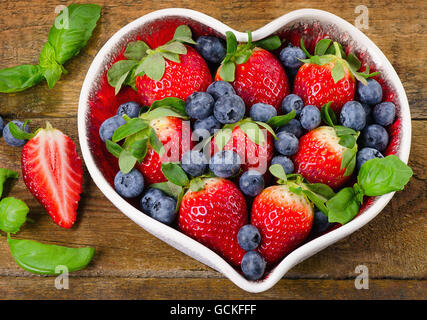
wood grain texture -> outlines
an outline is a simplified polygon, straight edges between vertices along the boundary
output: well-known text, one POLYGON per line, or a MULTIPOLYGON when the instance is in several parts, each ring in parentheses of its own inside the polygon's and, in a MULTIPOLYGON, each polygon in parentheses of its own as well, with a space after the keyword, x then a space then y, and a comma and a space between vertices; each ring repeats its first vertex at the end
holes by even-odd
MULTIPOLYGON (((5 241, 0 241, 0 298, 34 299, 41 298, 89 299, 104 298, 118 299, 231 298, 302 299, 325 298, 360 299, 414 299, 426 297, 426 234, 427 190, 425 165, 427 161, 427 142, 425 138, 427 122, 426 89, 427 59, 426 2, 422 1, 397 1, 392 3, 383 0, 368 3, 370 18, 369 29, 364 31, 385 53, 401 78, 409 99, 413 121, 413 137, 410 164, 414 171, 414 177, 404 191, 397 194, 379 216, 360 230, 293 268, 274 288, 262 294, 252 295, 239 289, 217 272, 165 244, 140 228, 116 209, 97 188, 85 170, 85 183, 77 224, 70 230, 63 230, 53 224, 43 209, 25 187, 21 177, 6 192, 27 202, 34 223, 27 223, 17 237, 69 245, 90 245, 98 248, 94 260, 87 269, 74 273, 70 283, 71 289, 60 292, 53 287, 53 278, 34 276, 22 270, 15 264, 5 241), (368 265, 372 284, 369 290, 354 290, 355 267, 360 264, 368 265)), ((108 38, 121 27, 138 17, 153 10, 170 7, 186 7, 204 12, 239 30, 255 29, 291 10, 308 7, 327 10, 340 16, 353 24, 356 17, 354 1, 327 3, 318 0, 293 2, 275 1, 168 1, 92 1, 103 6, 102 17, 91 40, 78 57, 74 58, 65 66, 69 72, 50 91, 45 83, 18 94, 0 94, 0 114, 8 119, 31 118, 33 127, 39 127, 47 119, 77 142, 76 116, 78 99, 85 74, 93 58, 108 38)), ((63 1, 6 1, 0 0, 0 68, 25 63, 37 63, 37 58, 55 16, 54 10, 57 5, 68 3, 63 1)), ((0 140, 0 166, 20 171, 20 150, 8 146, 0 140)))

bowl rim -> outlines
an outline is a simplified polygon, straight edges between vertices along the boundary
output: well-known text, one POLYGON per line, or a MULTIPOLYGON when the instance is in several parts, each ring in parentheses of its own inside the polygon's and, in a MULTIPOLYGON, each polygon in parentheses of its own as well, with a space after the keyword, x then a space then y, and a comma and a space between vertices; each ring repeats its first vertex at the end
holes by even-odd
MULTIPOLYGON (((125 35, 150 21, 169 16, 178 16, 189 18, 207 26, 224 35, 226 31, 232 31, 239 42, 247 42, 247 34, 233 29, 213 17, 194 10, 181 8, 169 8, 151 12, 136 19, 119 30, 104 44, 91 63, 82 86, 78 108, 78 134, 83 158, 89 173, 94 182, 104 195, 124 214, 144 229, 177 249, 201 262, 222 273, 240 288, 249 292, 256 293, 266 291, 275 285, 292 267, 357 230, 374 218, 387 204, 393 196, 394 192, 376 198, 373 204, 362 214, 356 217, 348 223, 308 242, 299 247, 286 256, 268 275, 265 279, 258 281, 250 281, 246 279, 227 262, 221 257, 205 246, 182 233, 178 230, 158 222, 134 207, 118 194, 103 176, 97 166, 89 148, 86 123, 89 106, 88 102, 93 84, 100 70, 105 70, 104 62, 105 56, 111 54, 115 47, 125 35)), ((253 41, 258 40, 270 35, 292 22, 308 20, 313 21, 324 21, 334 25, 367 48, 373 60, 382 61, 382 68, 387 70, 387 78, 393 84, 399 100, 401 123, 402 128, 398 156, 403 162, 407 163, 409 156, 411 140, 411 119, 408 101, 404 88, 394 68, 378 47, 365 35, 350 23, 339 17, 326 11, 315 9, 299 9, 285 14, 275 19, 252 33, 253 41)))

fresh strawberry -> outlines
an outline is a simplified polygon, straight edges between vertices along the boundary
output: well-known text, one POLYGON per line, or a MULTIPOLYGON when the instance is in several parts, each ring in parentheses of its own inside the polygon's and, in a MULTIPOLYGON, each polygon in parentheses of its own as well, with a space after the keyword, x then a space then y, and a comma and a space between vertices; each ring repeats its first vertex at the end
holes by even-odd
POLYGON ((326 184, 332 188, 337 188, 349 179, 354 168, 357 145, 355 145, 350 149, 340 144, 340 138, 337 134, 336 130, 332 127, 326 126, 322 126, 310 131, 300 138, 298 152, 292 157, 295 165, 295 171, 300 174, 311 183, 322 183, 326 184))
POLYGON ((247 110, 254 104, 260 102, 272 105, 280 112, 280 105, 284 97, 289 94, 289 83, 286 73, 278 59, 271 53, 263 48, 264 47, 270 50, 280 47, 280 39, 273 35, 272 39, 277 40, 277 45, 272 46, 265 46, 265 42, 259 41, 252 44, 250 36, 249 43, 237 46, 237 41, 233 33, 227 31, 227 55, 217 72, 215 80, 222 80, 231 82, 237 94, 244 100, 247 110))
POLYGON ((245 119, 237 123, 236 123, 230 134, 223 134, 221 133, 232 129, 225 128, 212 138, 211 149, 211 153, 212 155, 220 150, 219 145, 220 146, 224 146, 221 150, 231 150, 237 153, 243 163, 242 168, 244 172, 252 168, 263 174, 267 171, 269 165, 273 155, 273 135, 265 129, 249 119, 245 119), (258 139, 254 139, 257 135, 262 138, 258 139))
POLYGON ((182 232, 194 239, 205 245, 223 257, 234 265, 239 266, 243 257, 245 252, 239 245, 237 239, 238 232, 243 225, 247 224, 248 216, 246 204, 244 197, 240 191, 231 181, 220 178, 211 178, 203 180, 204 184, 203 189, 196 191, 188 190, 184 196, 180 205, 179 222, 179 227, 182 232))
POLYGON ((167 181, 161 170, 161 162, 179 162, 183 153, 191 149, 190 138, 191 136, 189 123, 177 117, 162 117, 150 121, 150 125, 154 130, 160 141, 163 145, 165 149, 164 153, 161 158, 158 153, 150 146, 148 146, 147 154, 141 163, 137 165, 138 170, 140 170, 148 184, 158 183, 167 181))
POLYGON ((355 55, 350 54, 346 57, 345 53, 340 45, 336 42, 330 47, 331 39, 323 39, 316 44, 315 53, 313 57, 304 47, 302 40, 301 45, 309 58, 304 60, 304 64, 300 67, 294 81, 293 93, 301 97, 305 105, 313 105, 319 108, 331 101, 331 107, 334 112, 338 114, 345 103, 354 99, 356 84, 356 79, 366 84, 366 78, 376 75, 378 73, 361 73, 357 71, 361 68, 361 63, 355 55))
POLYGON ((82 162, 77 153, 75 144, 70 138, 57 129, 52 128, 48 122, 46 129, 39 129, 34 136, 25 145, 22 150, 21 164, 22 168, 24 182, 29 190, 45 208, 55 223, 64 228, 71 228, 76 219, 77 210, 78 204, 82 190, 83 176, 82 162))
POLYGON ((289 185, 275 185, 264 189, 255 199, 253 203, 251 215, 251 224, 258 228, 261 235, 261 242, 257 250, 263 256, 267 263, 272 264, 277 262, 294 249, 309 235, 312 226, 314 210, 311 203, 304 194, 297 194, 291 191, 289 185))

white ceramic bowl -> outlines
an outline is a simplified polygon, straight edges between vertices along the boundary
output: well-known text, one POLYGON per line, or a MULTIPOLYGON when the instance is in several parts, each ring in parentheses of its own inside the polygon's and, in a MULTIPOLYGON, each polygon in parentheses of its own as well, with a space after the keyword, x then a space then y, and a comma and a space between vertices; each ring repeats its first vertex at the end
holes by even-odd
MULTIPOLYGON (((89 99, 96 89, 100 78, 105 72, 118 50, 145 25, 156 20, 160 21, 172 16, 181 18, 210 28, 219 35, 225 35, 225 31, 233 31, 239 41, 243 42, 247 41, 247 34, 234 30, 217 20, 211 17, 196 11, 185 9, 172 8, 152 12, 139 18, 122 28, 108 40, 96 56, 89 69, 82 87, 78 110, 78 124, 79 138, 83 157, 89 172, 95 183, 108 199, 122 212, 145 230, 179 250, 222 273, 238 286, 247 291, 255 293, 265 291, 274 285, 295 265, 357 230, 369 222, 387 205, 394 193, 388 194, 375 198, 372 204, 360 215, 348 223, 299 247, 284 258, 268 275, 263 281, 248 281, 222 258, 208 248, 177 230, 158 222, 134 207, 121 197, 107 181, 98 167, 89 146, 88 135, 88 125, 89 99)), ((323 11, 311 9, 303 9, 291 12, 282 16, 253 32, 253 39, 258 40, 285 29, 290 28, 298 23, 317 24, 329 30, 332 36, 348 43, 357 49, 366 50, 368 57, 376 66, 389 86, 393 89, 397 97, 395 102, 398 106, 398 115, 401 119, 400 144, 396 155, 406 163, 409 156, 411 137, 411 126, 409 106, 405 92, 398 76, 390 63, 378 47, 361 32, 349 23, 333 14, 323 11)))

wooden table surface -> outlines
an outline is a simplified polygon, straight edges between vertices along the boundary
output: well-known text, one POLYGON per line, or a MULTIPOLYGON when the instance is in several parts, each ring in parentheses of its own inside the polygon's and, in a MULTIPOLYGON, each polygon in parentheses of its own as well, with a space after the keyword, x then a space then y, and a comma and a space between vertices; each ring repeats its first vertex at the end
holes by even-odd
MULTIPOLYGON (((404 191, 397 194, 379 216, 357 232, 296 266, 273 288, 261 294, 251 294, 243 291, 219 273, 167 245, 142 229, 116 209, 96 187, 85 169, 85 182, 77 222, 70 231, 57 227, 31 194, 26 190, 21 176, 9 194, 25 201, 29 206, 33 223, 27 223, 17 237, 37 240, 50 243, 74 246, 88 245, 96 247, 96 255, 87 269, 71 274, 68 290, 55 290, 53 277, 42 277, 31 274, 19 268, 11 257, 4 235, 0 238, 0 299, 210 299, 214 298, 237 299, 427 299, 426 262, 427 171, 424 167, 427 163, 427 89, 427 58, 427 1, 365 1, 369 9, 369 29, 364 31, 386 55, 398 73, 407 92, 412 114, 412 144, 409 164, 414 169, 414 176, 404 191), (369 267, 369 290, 356 290, 354 285, 355 267, 361 264, 369 267)), ((31 119, 33 127, 40 126, 47 120, 70 136, 77 143, 77 107, 81 86, 87 70, 94 56, 110 36, 129 22, 153 10, 170 7, 186 7, 206 13, 241 31, 254 30, 289 11, 302 8, 324 9, 338 15, 354 24, 356 18, 355 7, 358 3, 350 0, 327 2, 322 0, 308 1, 240 1, 218 0, 214 1, 172 0, 155 1, 139 0, 92 1, 102 5, 102 16, 92 38, 79 56, 64 65, 69 72, 50 91, 45 83, 21 93, 13 94, 0 94, 0 114, 7 119, 31 119)), ((68 1, 46 1, 0 0, 0 68, 27 63, 35 63, 55 17, 55 7, 68 1)), ((20 149, 10 147, 0 140, 0 166, 20 171, 20 149)))

